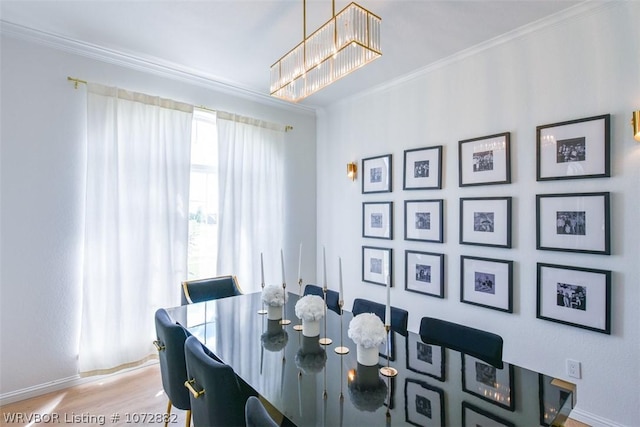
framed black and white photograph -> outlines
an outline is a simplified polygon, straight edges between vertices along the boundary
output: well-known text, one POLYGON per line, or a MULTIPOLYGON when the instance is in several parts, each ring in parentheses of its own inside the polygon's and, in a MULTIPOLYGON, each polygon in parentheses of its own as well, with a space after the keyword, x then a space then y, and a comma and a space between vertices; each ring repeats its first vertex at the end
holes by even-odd
POLYGON ((405 200, 405 210, 404 226, 405 240, 434 242, 439 243, 443 243, 443 206, 444 202, 443 199, 435 199, 431 200, 405 200))
POLYGON ((443 347, 436 345, 423 342, 418 334, 408 334, 406 341, 406 365, 408 370, 424 375, 426 375, 441 381, 445 381, 445 352, 443 347))
POLYGON ((515 401, 514 370, 512 365, 504 362, 502 368, 498 368, 470 355, 461 354, 462 360, 462 385, 463 391, 471 394, 484 400, 511 411, 515 411, 515 401))
POLYGON ((539 126, 536 127, 537 181, 554 180, 610 177, 610 114, 598 116, 539 126))
POLYGON ((362 233, 362 237, 385 239, 393 239, 393 202, 363 202, 362 207, 363 216, 362 233))
POLYGON ((537 318, 573 326, 606 334, 611 334, 611 271, 576 267, 537 263, 537 318))
POLYGON ((462 405, 462 427, 477 427, 481 426, 502 427, 515 427, 515 424, 507 420, 469 403, 463 400, 462 405))
POLYGON ((539 401, 540 425, 550 427, 562 408, 564 406, 568 399, 571 399, 571 392, 565 389, 556 386, 552 384, 553 378, 546 376, 542 374, 538 374, 539 392, 539 401))
POLYGON ((362 280, 365 282, 386 286, 387 277, 389 278, 390 286, 393 286, 392 261, 392 248, 385 248, 366 246, 362 246, 362 280))
POLYGON ((513 261, 509 261, 469 256, 461 256, 461 266, 460 301, 466 303, 506 312, 513 313, 512 283, 513 271, 513 261))
POLYGON ((405 413, 406 421, 413 425, 423 427, 445 427, 444 393, 443 390, 432 386, 424 382, 407 378, 405 381, 405 413))
POLYGON ((373 193, 392 192, 392 155, 388 153, 388 155, 366 158, 362 160, 362 193, 373 193))
POLYGON ((503 133, 459 141, 459 187, 467 186, 499 184, 507 184, 511 182, 510 163, 510 132, 503 133))
POLYGON ((511 211, 512 197, 484 197, 480 198, 460 198, 460 243, 464 244, 511 248, 511 211))
POLYGON ((406 150, 404 152, 404 169, 403 190, 417 190, 438 189, 442 189, 442 152, 443 146, 437 146, 406 150))
POLYGON ((537 249, 610 255, 610 196, 608 192, 596 193, 550 194, 536 196, 536 210, 537 226, 536 241, 537 249))
POLYGON ((444 298, 444 254, 406 250, 405 253, 405 290, 440 298, 444 298))

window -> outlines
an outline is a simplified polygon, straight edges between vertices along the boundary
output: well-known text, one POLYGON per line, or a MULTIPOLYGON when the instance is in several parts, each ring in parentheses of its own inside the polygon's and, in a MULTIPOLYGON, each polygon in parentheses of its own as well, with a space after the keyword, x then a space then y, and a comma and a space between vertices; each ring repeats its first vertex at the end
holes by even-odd
POLYGON ((216 118, 215 113, 195 109, 193 119, 191 149, 191 167, 189 197, 189 230, 188 253, 188 280, 216 276, 218 224, 218 152, 216 118))

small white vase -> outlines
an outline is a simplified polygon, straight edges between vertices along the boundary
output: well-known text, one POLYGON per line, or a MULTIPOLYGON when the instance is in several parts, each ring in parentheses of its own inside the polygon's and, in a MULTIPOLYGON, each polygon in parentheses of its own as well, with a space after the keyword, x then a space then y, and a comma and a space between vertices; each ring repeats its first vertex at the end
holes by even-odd
POLYGON ((359 344, 357 346, 357 362, 362 365, 367 366, 373 366, 378 364, 379 358, 379 354, 378 347, 372 347, 366 348, 359 344))
POLYGON ((310 337, 314 337, 319 336, 320 332, 320 322, 317 320, 311 321, 307 320, 303 320, 302 322, 303 330, 302 329, 303 336, 310 337))
POLYGON ((282 318, 282 306, 274 306, 268 305, 267 308, 267 318, 270 320, 281 320, 282 318))

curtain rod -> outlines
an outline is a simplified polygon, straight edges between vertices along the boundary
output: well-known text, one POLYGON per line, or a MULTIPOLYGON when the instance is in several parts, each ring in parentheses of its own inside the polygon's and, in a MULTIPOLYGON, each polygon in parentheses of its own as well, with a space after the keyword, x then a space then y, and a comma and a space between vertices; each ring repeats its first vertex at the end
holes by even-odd
MULTIPOLYGON (((204 106, 193 107, 208 111, 217 113, 221 113, 228 117, 238 117, 241 119, 245 118, 235 114, 217 110, 211 109, 204 106)), ((74 89, 78 89, 78 84, 83 84, 87 85, 88 83, 87 81, 72 77, 68 76, 67 80, 74 83, 74 89)), ((293 131, 293 126, 289 125, 284 125, 284 132, 293 131)), ((251 118, 246 117, 245 119, 256 120, 251 118)), ((281 126, 280 124, 276 126, 281 126)))

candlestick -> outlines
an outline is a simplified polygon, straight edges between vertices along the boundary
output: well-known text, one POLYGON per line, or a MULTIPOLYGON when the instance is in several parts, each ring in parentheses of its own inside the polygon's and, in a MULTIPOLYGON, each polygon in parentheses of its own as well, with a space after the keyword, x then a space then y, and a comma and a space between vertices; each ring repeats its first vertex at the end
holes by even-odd
POLYGON ((285 277, 285 273, 284 258, 283 251, 281 248, 281 257, 282 275, 282 283, 285 284, 286 282, 285 277))
MULTIPOLYGON (((263 255, 262 251, 260 255, 261 267, 261 287, 264 291, 265 284, 264 275, 263 255)), ((262 309, 258 310, 258 314, 263 315, 267 314, 268 311, 264 308, 264 301, 262 301, 262 309)))
POLYGON ((299 250, 299 255, 298 274, 298 281, 300 284, 301 280, 301 268, 302 250, 302 243, 300 243, 299 250))
POLYGON ((326 263, 326 255, 325 248, 323 245, 323 287, 326 291, 327 287, 327 282, 326 263))
POLYGON ((340 256, 339 259, 339 300, 343 300, 343 287, 342 268, 342 264, 340 256))
POLYGON ((386 292, 386 300, 385 321, 385 325, 390 325, 391 323, 391 318, 390 297, 390 280, 389 275, 387 275, 386 292))
POLYGON ((387 355, 387 366, 380 368, 379 372, 384 376, 389 377, 395 377, 398 373, 397 369, 389 366, 390 360, 390 325, 386 324, 385 328, 387 336, 387 347, 386 351, 387 355))

